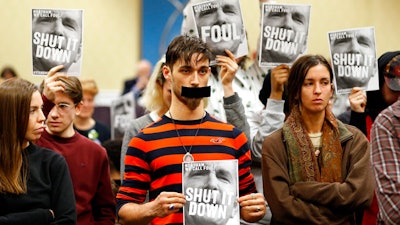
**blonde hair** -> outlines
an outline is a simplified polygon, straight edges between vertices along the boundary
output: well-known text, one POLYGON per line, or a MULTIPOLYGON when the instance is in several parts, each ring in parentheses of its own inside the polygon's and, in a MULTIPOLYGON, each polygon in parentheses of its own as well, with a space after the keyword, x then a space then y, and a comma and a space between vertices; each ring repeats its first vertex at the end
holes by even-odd
POLYGON ((153 111, 157 111, 157 112, 162 109, 165 104, 164 105, 163 94, 163 85, 165 81, 165 79, 162 73, 162 68, 165 64, 165 58, 163 57, 158 61, 154 67, 154 68, 153 72, 145 89, 143 97, 144 99, 144 103, 146 110, 150 112, 153 111))
POLYGON ((88 93, 94 96, 96 96, 98 94, 99 90, 96 83, 94 79, 86 78, 81 78, 80 80, 82 88, 82 92, 88 93))

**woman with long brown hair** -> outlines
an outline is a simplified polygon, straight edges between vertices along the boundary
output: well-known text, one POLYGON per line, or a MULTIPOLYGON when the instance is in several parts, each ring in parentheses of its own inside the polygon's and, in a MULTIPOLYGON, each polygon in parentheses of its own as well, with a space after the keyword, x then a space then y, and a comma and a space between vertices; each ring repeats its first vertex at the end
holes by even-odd
POLYGON ((40 94, 36 86, 30 82, 19 78, 13 78, 0 83, 0 200, 0 225, 25 224, 35 225, 58 224, 76 224, 75 202, 72 184, 65 159, 60 155, 50 150, 42 148, 33 144, 41 135, 44 129, 45 116, 42 111, 43 102, 40 94))
POLYGON ((264 139, 262 151, 262 165, 264 193, 272 212, 271 224, 342 224, 351 225, 356 224, 355 217, 356 212, 368 206, 372 200, 374 188, 370 166, 369 143, 361 131, 352 126, 344 124, 337 120, 331 110, 331 100, 334 89, 332 81, 333 75, 332 70, 327 60, 319 55, 305 55, 296 60, 290 69, 287 88, 290 112, 282 128, 264 139))

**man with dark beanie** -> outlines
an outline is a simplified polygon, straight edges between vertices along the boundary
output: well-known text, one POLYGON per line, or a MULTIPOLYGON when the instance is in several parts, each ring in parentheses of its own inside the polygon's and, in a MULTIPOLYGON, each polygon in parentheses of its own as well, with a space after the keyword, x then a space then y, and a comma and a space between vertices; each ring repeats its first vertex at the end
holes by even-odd
MULTIPOLYGON (((379 212, 376 224, 399 224, 400 220, 400 184, 399 180, 400 174, 400 164, 399 160, 400 154, 400 98, 400 51, 394 52, 387 52, 379 58, 379 74, 383 73, 384 84, 381 90, 383 98, 391 101, 396 100, 393 104, 387 102, 390 106, 383 110, 377 117, 371 129, 371 159, 373 171, 376 182, 376 204, 371 205, 379 212)), ((368 221, 368 218, 363 219, 368 221)))
MULTIPOLYGON (((361 102, 356 104, 352 98, 352 93, 349 97, 351 108, 350 125, 353 125, 360 129, 367 137, 370 141, 370 133, 372 125, 380 112, 395 102, 396 102, 400 94, 400 89, 395 88, 391 88, 393 81, 388 77, 393 77, 395 74, 394 65, 400 65, 400 51, 390 51, 392 52, 387 52, 381 55, 378 59, 379 85, 380 89, 375 91, 368 91, 366 94, 362 93, 366 98, 366 104, 362 107, 360 107, 361 102), (357 105, 363 110, 356 111, 357 105)), ((375 195, 371 206, 365 210, 358 219, 359 221, 362 220, 362 224, 365 225, 376 224, 378 210, 378 206, 375 195)))

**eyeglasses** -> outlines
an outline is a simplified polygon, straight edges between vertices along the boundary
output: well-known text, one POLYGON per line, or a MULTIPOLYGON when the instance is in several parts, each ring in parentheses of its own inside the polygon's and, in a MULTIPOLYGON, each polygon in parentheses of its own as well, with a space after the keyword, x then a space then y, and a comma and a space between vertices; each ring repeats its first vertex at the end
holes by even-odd
POLYGON ((53 108, 53 109, 56 108, 59 113, 64 114, 66 113, 74 107, 76 105, 73 105, 65 103, 60 103, 56 104, 53 108))

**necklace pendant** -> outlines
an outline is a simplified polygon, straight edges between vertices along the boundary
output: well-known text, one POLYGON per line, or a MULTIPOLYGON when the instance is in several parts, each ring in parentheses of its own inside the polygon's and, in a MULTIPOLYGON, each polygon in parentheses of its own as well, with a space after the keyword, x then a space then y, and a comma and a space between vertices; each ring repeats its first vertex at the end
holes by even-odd
POLYGON ((194 160, 193 156, 188 152, 184 155, 183 160, 185 162, 193 162, 194 160))

